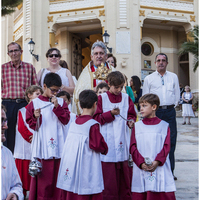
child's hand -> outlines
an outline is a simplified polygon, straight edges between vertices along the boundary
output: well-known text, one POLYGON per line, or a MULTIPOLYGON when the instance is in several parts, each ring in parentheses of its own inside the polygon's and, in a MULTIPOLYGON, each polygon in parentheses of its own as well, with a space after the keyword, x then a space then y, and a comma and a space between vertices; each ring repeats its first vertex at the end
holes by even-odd
POLYGON ((56 107, 57 109, 58 105, 58 102, 56 97, 54 95, 51 100, 52 103, 54 103, 54 107, 56 107))
POLYGON ((153 161, 151 166, 148 166, 148 170, 146 171, 153 172, 154 172, 160 163, 159 161, 153 161))
POLYGON ((41 109, 40 108, 35 110, 34 111, 35 118, 39 118, 41 113, 41 109))
POLYGON ((148 171, 148 167, 144 162, 143 164, 142 162, 141 167, 144 171, 148 171))
POLYGON ((131 129, 133 127, 135 122, 134 121, 133 119, 132 121, 128 121, 128 124, 131 129))
POLYGON ((33 135, 32 135, 28 138, 30 139, 29 141, 31 144, 33 136, 33 135))
POLYGON ((115 108, 111 110, 111 114, 114 115, 112 116, 120 114, 120 109, 119 108, 115 108))

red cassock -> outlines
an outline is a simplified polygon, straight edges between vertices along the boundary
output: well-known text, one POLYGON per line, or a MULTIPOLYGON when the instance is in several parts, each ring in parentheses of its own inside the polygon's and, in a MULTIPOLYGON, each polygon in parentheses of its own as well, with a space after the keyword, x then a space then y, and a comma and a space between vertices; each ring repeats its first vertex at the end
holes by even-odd
MULTIPOLYGON (((102 135, 100 134, 99 130, 99 126, 100 125, 96 124, 91 127, 89 137, 89 147, 95 151, 100 152, 103 154, 106 154, 108 150, 107 144, 105 142, 102 135)), ((62 190, 62 195, 61 193, 62 199, 63 200, 103 200, 103 196, 102 193, 87 195, 79 195, 68 191, 62 190)), ((83 115, 85 116, 80 116, 76 119, 76 123, 78 124, 82 124, 86 122, 91 119, 92 119, 92 117, 88 115, 83 115)))
MULTIPOLYGON (((148 192, 140 193, 132 192, 132 200, 176 200, 174 192, 156 192, 146 191, 148 192)), ((130 146, 130 152, 132 155, 133 160, 138 167, 140 168, 141 164, 145 162, 144 159, 144 158, 139 152, 137 149, 137 147, 135 135, 135 128, 133 128, 132 131, 130 146)), ((168 128, 167 136, 164 143, 163 148, 160 152, 156 157, 155 160, 160 161, 160 166, 164 165, 165 162, 167 157, 168 153, 165 153, 170 151, 170 129, 168 128)), ((145 118, 143 119, 143 123, 146 125, 155 125, 160 123, 161 119, 160 119, 156 117, 152 118, 145 118)))
MULTIPOLYGON (((125 161, 121 162, 116 162, 118 163, 110 162, 102 162, 102 166, 103 172, 104 183, 103 200, 131 200, 131 180, 132 176, 131 169, 133 169, 128 166, 128 161, 125 161)), ((100 96, 99 95, 98 100, 97 109, 93 117, 96 120, 102 125, 106 123, 112 122, 115 118, 112 116, 110 111, 103 113, 102 106, 102 97, 100 96)), ((129 96, 129 106, 127 115, 127 119, 132 119, 136 122, 136 115, 133 102, 132 101, 129 96)), ((122 101, 122 97, 121 92, 119 95, 115 95, 107 91, 107 94, 109 99, 111 103, 118 103, 122 101)))

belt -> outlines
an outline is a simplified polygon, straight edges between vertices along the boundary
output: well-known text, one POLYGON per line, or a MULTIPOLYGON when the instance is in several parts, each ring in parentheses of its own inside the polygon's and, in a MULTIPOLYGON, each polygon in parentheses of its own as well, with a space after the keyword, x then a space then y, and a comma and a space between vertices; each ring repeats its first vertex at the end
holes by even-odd
POLYGON ((163 109, 167 109, 172 108, 176 105, 162 105, 164 106, 159 106, 159 108, 163 109))
POLYGON ((4 101, 14 102, 19 103, 26 102, 26 100, 24 99, 1 99, 4 101))

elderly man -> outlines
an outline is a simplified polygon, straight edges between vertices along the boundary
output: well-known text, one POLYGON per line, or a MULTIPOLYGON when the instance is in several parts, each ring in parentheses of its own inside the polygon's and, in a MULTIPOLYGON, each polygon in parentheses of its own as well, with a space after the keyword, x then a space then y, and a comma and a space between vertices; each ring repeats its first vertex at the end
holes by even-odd
POLYGON ((95 89, 98 84, 102 81, 106 81, 107 76, 114 68, 107 63, 106 64, 107 56, 107 51, 106 47, 104 43, 100 41, 96 41, 92 46, 91 51, 91 60, 88 65, 84 68, 79 78, 74 91, 73 98, 72 112, 77 113, 75 114, 80 114, 80 108, 78 105, 80 92, 85 89, 95 89))
POLYGON ((1 92, 2 104, 6 106, 7 111, 8 125, 8 130, 6 131, 6 135, 9 135, 5 144, 12 152, 14 151, 15 139, 15 131, 17 119, 17 114, 19 109, 27 105, 27 103, 24 97, 24 95, 26 88, 32 85, 36 85, 37 83, 36 73, 35 69, 32 64, 26 63, 21 61, 21 57, 23 50, 22 50, 20 45, 14 42, 12 42, 7 46, 8 50, 8 54, 11 59, 11 61, 2 65, 1 78, 2 83, 1 88, 1 92))
MULTIPOLYGON (((155 72, 147 76, 144 80, 143 91, 143 95, 148 93, 152 93, 157 94, 160 100, 160 104, 159 108, 156 113, 157 117, 169 123, 170 131, 170 139, 171 147, 169 155, 171 166, 172 173, 174 172, 175 164, 174 152, 175 152, 177 134, 176 115, 175 107, 178 103, 180 96, 179 81, 177 75, 173 73, 166 70, 168 63, 168 59, 167 55, 163 53, 158 53, 160 54, 156 55, 155 62, 157 69, 155 72)), ((177 179, 174 175, 174 179, 177 180, 177 179)))
MULTIPOLYGON (((4 146, 1 146, 1 163, 2 167, 1 172, 1 199, 12 200, 23 200, 22 185, 20 178, 15 164, 14 159, 10 150, 4 146)), ((1 109, 1 128, 2 126, 1 135, 1 142, 5 142, 6 139, 5 135, 5 131, 8 127, 7 124, 7 120, 5 111, 7 110, 5 108, 2 104, 1 109)))

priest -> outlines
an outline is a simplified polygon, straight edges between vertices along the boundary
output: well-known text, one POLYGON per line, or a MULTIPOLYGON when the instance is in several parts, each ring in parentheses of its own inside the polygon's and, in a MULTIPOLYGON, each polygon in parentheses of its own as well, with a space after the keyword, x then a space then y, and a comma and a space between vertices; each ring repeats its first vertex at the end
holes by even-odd
POLYGON ((103 81, 107 81, 107 76, 110 72, 115 70, 112 66, 107 63, 106 64, 107 56, 107 49, 105 45, 102 41, 97 41, 92 45, 91 52, 91 60, 88 64, 83 70, 79 78, 75 88, 74 91, 73 97, 72 112, 76 113, 77 115, 81 114, 81 110, 79 104, 79 96, 80 92, 86 89, 90 89, 95 90, 96 86, 101 82, 103 81))

